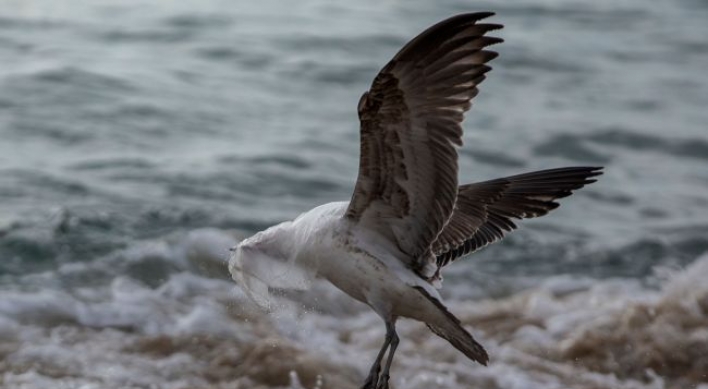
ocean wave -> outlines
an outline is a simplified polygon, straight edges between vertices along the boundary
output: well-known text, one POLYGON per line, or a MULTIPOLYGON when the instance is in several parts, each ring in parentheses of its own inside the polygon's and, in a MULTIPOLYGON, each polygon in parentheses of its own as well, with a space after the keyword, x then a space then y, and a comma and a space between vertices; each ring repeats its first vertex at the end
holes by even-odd
POLYGON ((677 157, 704 159, 708 158, 708 141, 702 138, 686 139, 677 139, 674 137, 665 137, 633 131, 628 129, 609 128, 599 132, 588 135, 586 139, 590 141, 601 145, 619 147, 641 151, 646 151, 660 153, 665 153, 677 157))
MULTIPOLYGON (((233 234, 209 229, 196 231, 171 243, 147 242, 122 252, 123 259, 64 264, 59 271, 35 276, 31 287, 17 287, 4 291, 0 304, 0 381, 5 388, 96 385, 106 388, 134 388, 152 386, 164 388, 211 387, 313 388, 317 387, 357 388, 384 335, 384 327, 377 315, 326 284, 316 282, 314 291, 278 295, 276 309, 269 314, 259 310, 230 280, 224 279, 227 247, 238 241, 233 234), (71 274, 96 272, 100 268, 112 276, 90 287, 65 283, 71 274), (155 284, 142 277, 151 274, 144 269, 157 259, 173 267, 159 276, 163 281, 155 284), (65 282, 50 282, 57 277, 65 282), (137 272, 125 269, 136 266, 137 272)), ((488 368, 475 365, 419 323, 403 320, 398 325, 402 341, 393 370, 393 385, 412 389, 481 387, 498 388, 580 388, 651 389, 707 386, 708 315, 708 253, 682 269, 662 273, 659 288, 651 288, 634 279, 618 278, 599 280, 569 276, 546 277, 536 285, 504 297, 472 300, 451 297, 446 304, 489 350, 493 360, 488 368)))

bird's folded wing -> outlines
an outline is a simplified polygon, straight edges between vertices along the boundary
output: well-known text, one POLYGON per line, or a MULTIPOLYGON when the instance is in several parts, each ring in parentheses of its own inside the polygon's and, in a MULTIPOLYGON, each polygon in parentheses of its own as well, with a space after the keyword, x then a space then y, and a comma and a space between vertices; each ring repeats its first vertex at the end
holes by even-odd
POLYGON ((457 146, 461 145, 463 115, 471 106, 470 100, 478 93, 477 87, 485 78, 484 74, 491 69, 485 64, 498 55, 485 48, 502 40, 484 35, 490 31, 500 29, 500 25, 479 22, 492 13, 470 13, 456 16, 434 25, 409 42, 377 75, 369 91, 362 96, 359 105, 361 147, 359 173, 353 196, 345 216, 362 226, 376 231, 395 243, 410 261, 409 266, 419 272, 435 262, 429 248, 451 215, 457 194, 457 146))
POLYGON ((593 177, 601 174, 601 168, 593 167, 570 167, 532 172, 483 182, 460 186, 456 205, 450 220, 433 244, 432 249, 439 267, 444 266, 455 259, 473 252, 504 237, 507 232, 514 230, 516 226, 512 220, 542 216, 560 205, 554 200, 571 195, 573 191, 595 181, 593 177))

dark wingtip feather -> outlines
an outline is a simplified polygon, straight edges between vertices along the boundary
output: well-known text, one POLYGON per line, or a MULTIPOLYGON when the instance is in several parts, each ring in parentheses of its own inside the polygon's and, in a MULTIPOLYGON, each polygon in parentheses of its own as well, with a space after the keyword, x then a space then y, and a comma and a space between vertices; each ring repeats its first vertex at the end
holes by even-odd
POLYGON ((600 175, 604 173, 603 171, 604 167, 602 166, 578 166, 580 167, 575 167, 563 168, 566 169, 571 169, 584 170, 588 172, 589 173, 588 177, 596 176, 600 175))
POLYGON ((477 24, 477 26, 482 26, 486 28, 487 32, 489 31, 493 31, 503 29, 504 26, 502 24, 494 23, 485 23, 481 24, 477 24))
POLYGON ((481 20, 495 15, 496 14, 495 12, 487 11, 483 11, 481 12, 469 13, 465 15, 474 15, 476 18, 476 20, 481 20))
POLYGON ((499 44, 504 42, 504 39, 502 38, 491 36, 485 36, 488 42, 486 46, 491 46, 499 44))
POLYGON ((604 167, 602 166, 598 166, 600 167, 591 167, 591 169, 593 173, 591 176, 598 176, 604 174, 604 167))

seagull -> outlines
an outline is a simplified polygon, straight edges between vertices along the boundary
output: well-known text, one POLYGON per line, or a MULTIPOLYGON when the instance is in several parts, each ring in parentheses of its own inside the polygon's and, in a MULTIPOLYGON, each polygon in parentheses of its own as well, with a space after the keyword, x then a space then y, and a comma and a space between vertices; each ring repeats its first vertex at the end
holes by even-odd
POLYGON ((315 279, 324 279, 354 299, 366 304, 384 320, 386 331, 385 339, 364 382, 363 389, 385 389, 389 387, 390 369, 399 340, 395 326, 398 318, 409 318, 425 323, 433 333, 444 339, 470 359, 484 365, 488 363, 488 354, 444 304, 438 290, 442 284, 441 270, 450 263, 501 239, 517 227, 513 220, 543 216, 560 205, 555 200, 571 195, 572 191, 594 182, 592 178, 601 174, 602 167, 569 167, 544 170, 458 186, 458 149, 462 144, 462 121, 490 67, 486 64, 498 55, 486 48, 503 40, 485 34, 503 28, 498 24, 484 22, 493 12, 480 12, 456 15, 434 25, 410 41, 382 68, 358 103, 360 126, 360 161, 357 181, 350 201, 328 203, 247 238, 231 249, 229 269, 236 283, 259 305, 270 310, 270 290, 307 289, 315 279))

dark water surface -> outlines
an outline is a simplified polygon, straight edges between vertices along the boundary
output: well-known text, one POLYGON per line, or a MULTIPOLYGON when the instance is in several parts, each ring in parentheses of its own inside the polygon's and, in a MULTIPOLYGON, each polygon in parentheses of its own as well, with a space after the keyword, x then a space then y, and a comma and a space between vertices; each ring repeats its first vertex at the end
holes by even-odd
POLYGON ((504 24, 499 54, 465 123, 465 147, 460 151, 461 183, 538 169, 574 165, 603 165, 606 173, 598 182, 563 201, 563 207, 542 219, 530 221, 504 241, 452 266, 446 277, 446 293, 453 307, 491 348, 499 363, 484 371, 410 324, 401 331, 419 340, 406 346, 396 369, 398 387, 573 388, 684 388, 708 385, 706 353, 691 359, 690 353, 708 349, 708 339, 698 326, 708 315, 708 290, 698 286, 708 274, 708 189, 708 4, 700 1, 553 1, 535 0, 487 2, 366 1, 346 4, 315 0, 294 2, 156 1, 145 4, 134 1, 73 2, 31 0, 0 3, 0 367, 0 387, 82 387, 232 388, 316 386, 315 375, 323 375, 323 387, 356 387, 383 336, 377 317, 334 296, 316 311, 302 311, 297 304, 274 318, 254 311, 225 277, 226 249, 239 238, 326 202, 349 199, 358 167, 358 122, 354 107, 378 70, 406 41, 431 24, 455 13, 488 10, 498 12, 492 22, 504 24), (648 339, 675 331, 685 348, 675 356, 657 344, 624 361, 605 342, 632 346, 646 342, 635 338, 608 339, 605 327, 645 307, 677 318, 685 307, 689 323, 652 327, 658 319, 627 329, 627 334, 644 333, 648 339), (582 330, 598 338, 592 345, 571 344, 579 323, 601 316, 606 321, 582 330), (301 362, 281 365, 267 362, 271 346, 301 362), (427 369, 422 352, 447 352, 443 365, 427 369), (490 324, 486 317, 505 317, 509 330, 490 324), (337 368, 329 377, 318 365, 323 359, 337 368), (502 299, 466 305, 489 296, 502 299), (555 300, 574 290, 570 300, 555 300), (340 316, 349 316, 342 330, 340 316))

